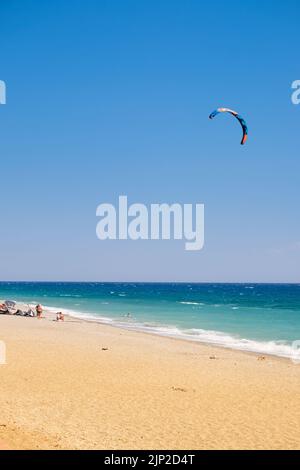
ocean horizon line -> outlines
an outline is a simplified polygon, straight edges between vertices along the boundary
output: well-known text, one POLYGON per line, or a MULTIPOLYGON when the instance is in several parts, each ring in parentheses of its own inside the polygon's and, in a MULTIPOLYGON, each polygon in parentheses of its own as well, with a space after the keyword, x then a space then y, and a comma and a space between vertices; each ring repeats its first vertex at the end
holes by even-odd
POLYGON ((182 284, 205 285, 209 284, 224 285, 246 285, 250 284, 257 285, 300 285, 300 281, 293 281, 289 282, 285 281, 244 281, 110 281, 88 280, 81 281, 79 280, 13 280, 0 280, 0 284, 3 283, 24 283, 22 284, 31 283, 44 283, 79 284, 88 284, 92 283, 97 284, 168 284, 172 285, 177 284, 182 284))

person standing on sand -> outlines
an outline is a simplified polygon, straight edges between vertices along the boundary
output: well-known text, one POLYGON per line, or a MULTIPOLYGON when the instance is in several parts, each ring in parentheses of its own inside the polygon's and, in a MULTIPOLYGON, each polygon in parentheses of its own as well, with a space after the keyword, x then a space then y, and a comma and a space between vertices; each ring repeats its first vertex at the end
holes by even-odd
POLYGON ((36 307, 37 318, 39 319, 43 317, 42 316, 43 309, 41 304, 38 304, 36 307))

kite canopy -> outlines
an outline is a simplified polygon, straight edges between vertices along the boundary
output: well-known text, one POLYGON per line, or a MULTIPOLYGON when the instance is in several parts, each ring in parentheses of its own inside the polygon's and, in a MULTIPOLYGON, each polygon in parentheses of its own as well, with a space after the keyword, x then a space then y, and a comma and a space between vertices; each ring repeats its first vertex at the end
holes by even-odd
POLYGON ((210 114, 209 118, 212 119, 218 114, 220 113, 227 112, 233 115, 239 122, 242 128, 243 132, 243 136, 241 141, 241 145, 244 145, 248 137, 248 129, 247 125, 245 121, 236 111, 226 108, 218 108, 210 114))

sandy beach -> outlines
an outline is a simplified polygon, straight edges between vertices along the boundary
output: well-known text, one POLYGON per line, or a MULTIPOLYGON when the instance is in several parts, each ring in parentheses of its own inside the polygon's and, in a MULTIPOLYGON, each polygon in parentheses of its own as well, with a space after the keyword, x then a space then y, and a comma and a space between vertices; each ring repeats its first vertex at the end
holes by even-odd
POLYGON ((16 449, 300 449, 300 367, 287 360, 269 356, 262 359, 257 355, 120 329, 67 317, 65 323, 55 322, 53 314, 41 319, 0 315, 0 339, 6 343, 7 363, 0 366, 0 448, 16 449))

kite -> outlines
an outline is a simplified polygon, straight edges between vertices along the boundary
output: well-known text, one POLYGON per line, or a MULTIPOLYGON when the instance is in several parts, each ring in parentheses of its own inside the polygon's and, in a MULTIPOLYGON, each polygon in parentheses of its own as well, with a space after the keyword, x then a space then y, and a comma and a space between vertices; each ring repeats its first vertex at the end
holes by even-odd
POLYGON ((212 119, 218 114, 220 113, 227 112, 233 115, 239 122, 242 128, 243 132, 243 136, 241 141, 241 145, 244 145, 248 137, 248 129, 247 125, 245 121, 236 111, 226 108, 218 108, 210 114, 209 118, 212 119))

